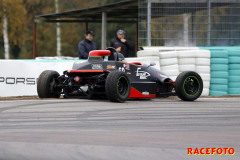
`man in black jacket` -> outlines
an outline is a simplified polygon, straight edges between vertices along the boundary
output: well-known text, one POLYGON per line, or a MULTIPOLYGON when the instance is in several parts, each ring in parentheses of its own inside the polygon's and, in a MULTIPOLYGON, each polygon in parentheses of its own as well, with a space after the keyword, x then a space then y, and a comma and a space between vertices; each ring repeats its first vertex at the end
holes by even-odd
POLYGON ((128 53, 129 50, 133 50, 134 48, 134 47, 129 41, 125 39, 125 31, 120 29, 117 32, 117 38, 111 40, 109 47, 114 47, 116 50, 124 55, 124 57, 128 57, 129 56, 128 53))
POLYGON ((94 34, 93 31, 89 30, 91 31, 87 31, 85 35, 85 39, 80 42, 79 43, 78 45, 79 59, 88 59, 89 53, 89 52, 93 50, 97 50, 98 48, 95 42, 93 42, 93 38, 94 34))

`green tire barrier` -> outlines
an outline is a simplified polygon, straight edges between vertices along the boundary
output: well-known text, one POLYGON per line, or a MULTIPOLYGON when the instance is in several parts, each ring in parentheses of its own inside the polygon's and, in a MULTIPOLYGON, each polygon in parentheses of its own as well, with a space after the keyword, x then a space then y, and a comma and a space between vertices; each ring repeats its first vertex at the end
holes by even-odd
POLYGON ((229 58, 229 63, 232 64, 240 64, 240 57, 233 56, 235 57, 229 57, 228 60, 229 58))
POLYGON ((229 75, 232 76, 240 76, 240 70, 229 70, 229 75))
POLYGON ((211 58, 228 58, 228 52, 226 51, 211 51, 211 58))
POLYGON ((220 91, 212 91, 211 89, 210 94, 212 96, 219 96, 228 95, 228 92, 220 91))
POLYGON ((200 47, 200 49, 204 49, 205 50, 207 49, 211 51, 211 68, 210 91, 210 95, 214 96, 229 95, 240 95, 240 46, 232 47, 234 46, 223 46, 221 47, 218 46, 214 47, 200 47))
POLYGON ((240 76, 229 76, 228 80, 230 81, 228 82, 240 82, 240 76))
POLYGON ((228 84, 228 79, 224 78, 211 78, 210 83, 213 84, 224 84, 224 85, 228 84))
POLYGON ((228 87, 231 88, 240 88, 240 82, 232 82, 228 84, 228 87))
POLYGON ((229 70, 240 70, 240 64, 229 64, 229 70))
POLYGON ((210 95, 214 96, 218 96, 227 95, 228 87, 228 53, 227 51, 219 50, 211 50, 211 71, 210 90, 210 95))
POLYGON ((224 71, 226 72, 222 71, 212 71, 211 74, 211 78, 226 78, 227 80, 228 76, 228 72, 224 71))
POLYGON ((211 64, 228 64, 228 59, 226 58, 211 58, 211 64))
POLYGON ((240 95, 240 88, 229 88, 228 90, 228 94, 231 95, 240 95))
POLYGON ((228 51, 229 56, 240 56, 240 49, 238 50, 229 50, 229 53, 228 51))
POLYGON ((226 64, 211 64, 211 71, 228 71, 228 65, 226 64))
POLYGON ((228 85, 215 84, 211 84, 210 86, 210 90, 216 91, 220 91, 227 92, 228 90, 228 85))

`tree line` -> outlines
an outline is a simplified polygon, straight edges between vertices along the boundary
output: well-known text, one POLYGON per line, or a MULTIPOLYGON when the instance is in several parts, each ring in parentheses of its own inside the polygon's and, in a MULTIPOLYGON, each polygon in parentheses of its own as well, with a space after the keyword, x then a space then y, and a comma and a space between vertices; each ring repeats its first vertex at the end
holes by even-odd
MULTIPOLYGON (((1 0, 0 5, 0 59, 6 59, 4 58, 15 59, 31 59, 33 51, 33 29, 34 17, 37 15, 52 13, 56 13, 56 3, 58 3, 58 12, 60 12, 78 9, 93 7, 115 2, 119 2, 116 0, 69 0, 1 0)), ((77 57, 78 55, 77 46, 80 40, 84 39, 84 33, 85 31, 83 23, 61 23, 60 25, 61 33, 60 31, 61 41, 61 56, 70 56, 77 57)), ((57 23, 42 23, 37 25, 37 56, 56 56, 57 48, 56 31, 57 23)), ((121 24, 109 24, 107 29, 108 33, 107 32, 108 41, 115 37, 117 29, 121 28, 129 31, 134 33, 128 36, 130 40, 134 40, 135 29, 133 25, 125 24, 121 24)), ((96 41, 100 49, 101 37, 101 24, 91 23, 89 25, 89 29, 92 29, 95 33, 94 41, 96 41)))

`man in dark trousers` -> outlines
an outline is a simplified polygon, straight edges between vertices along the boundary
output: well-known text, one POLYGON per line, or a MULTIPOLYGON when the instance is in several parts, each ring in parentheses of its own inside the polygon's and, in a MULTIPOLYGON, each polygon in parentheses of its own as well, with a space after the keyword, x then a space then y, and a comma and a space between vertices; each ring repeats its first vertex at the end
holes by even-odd
POLYGON ((134 47, 129 41, 125 39, 125 31, 120 29, 117 32, 117 38, 111 40, 109 47, 114 47, 116 50, 124 55, 124 57, 128 57, 129 56, 128 53, 129 50, 133 50, 134 48, 134 47))
POLYGON ((87 31, 85 34, 85 39, 80 42, 79 43, 78 45, 79 59, 88 59, 89 53, 89 52, 93 50, 97 50, 98 48, 95 42, 93 42, 93 38, 94 34, 93 31, 89 30, 91 31, 87 31))

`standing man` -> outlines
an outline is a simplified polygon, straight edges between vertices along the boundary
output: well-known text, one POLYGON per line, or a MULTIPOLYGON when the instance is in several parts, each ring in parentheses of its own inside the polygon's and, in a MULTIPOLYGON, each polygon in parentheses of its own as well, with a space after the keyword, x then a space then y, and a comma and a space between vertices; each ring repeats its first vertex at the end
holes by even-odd
POLYGON ((124 55, 124 57, 128 57, 129 56, 128 53, 129 50, 133 50, 134 48, 134 47, 129 41, 125 39, 125 31, 121 29, 120 28, 117 32, 117 38, 111 40, 109 47, 114 47, 116 50, 124 55))
POLYGON ((96 43, 94 41, 93 43, 93 38, 94 34, 93 31, 90 30, 86 32, 85 35, 85 39, 80 42, 79 43, 78 45, 79 59, 88 59, 89 53, 89 52, 93 50, 97 50, 98 48, 96 43))

